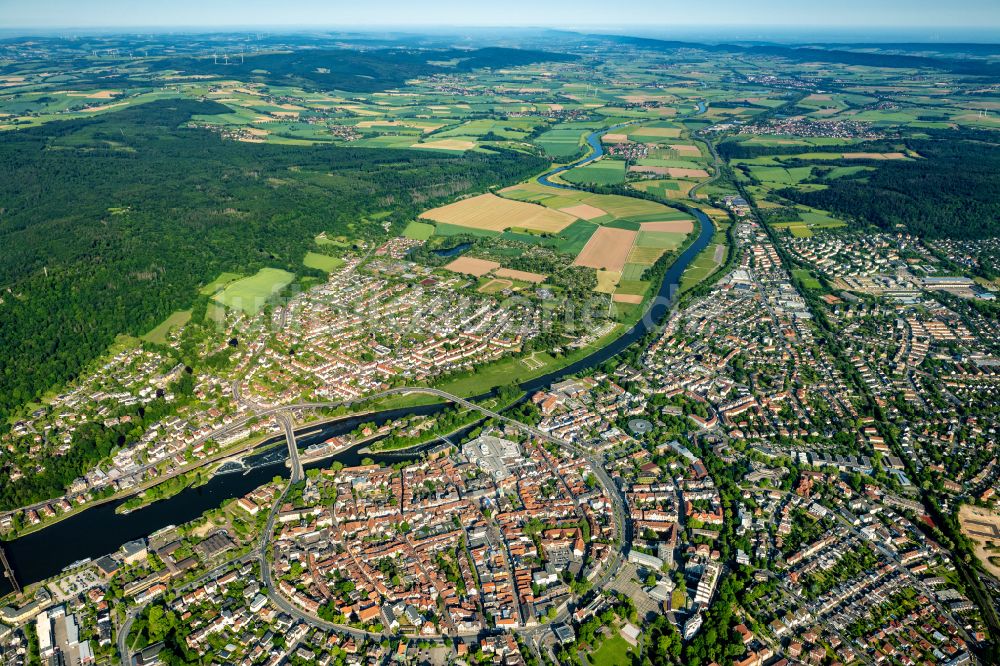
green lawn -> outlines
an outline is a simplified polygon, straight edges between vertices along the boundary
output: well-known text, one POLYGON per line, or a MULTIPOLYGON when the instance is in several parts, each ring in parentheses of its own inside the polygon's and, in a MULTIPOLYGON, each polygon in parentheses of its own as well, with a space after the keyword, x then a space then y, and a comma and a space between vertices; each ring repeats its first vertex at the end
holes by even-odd
POLYGON ((617 632, 615 635, 603 641, 599 648, 587 657, 594 666, 630 666, 632 659, 632 654, 633 648, 617 632))
POLYGON ((804 287, 811 290, 817 290, 822 289, 821 283, 814 277, 812 275, 810 271, 806 269, 792 269, 792 274, 802 282, 804 287))
POLYGON ((402 235, 407 238, 411 239, 424 241, 430 238, 434 233, 435 229, 435 225, 416 221, 411 221, 404 230, 402 235))
POLYGON ((190 320, 192 310, 176 311, 168 317, 160 324, 149 332, 142 336, 142 339, 153 343, 164 344, 167 340, 167 336, 171 329, 182 326, 190 320))
POLYGON ((343 259, 313 252, 308 252, 303 259, 303 264, 308 267, 317 269, 329 273, 345 263, 343 259))
POLYGON ((242 277, 240 274, 226 272, 221 274, 214 280, 200 290, 200 294, 205 295, 213 295, 223 287, 228 284, 242 277))
POLYGON ((256 313, 270 298, 292 282, 294 275, 286 271, 272 268, 263 268, 253 276, 241 279, 231 283, 213 297, 215 301, 232 309, 239 309, 249 314, 256 313))

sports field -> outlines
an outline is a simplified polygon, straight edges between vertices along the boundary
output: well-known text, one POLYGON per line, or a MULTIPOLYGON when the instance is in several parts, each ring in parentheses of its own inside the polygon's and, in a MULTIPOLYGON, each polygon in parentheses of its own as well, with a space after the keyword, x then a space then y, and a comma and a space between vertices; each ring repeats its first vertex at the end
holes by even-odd
POLYGON ((213 300, 231 309, 238 309, 250 314, 254 314, 262 308, 268 300, 293 281, 294 275, 287 271, 271 268, 264 268, 254 275, 230 283, 220 292, 213 296, 213 300))
POLYGON ((637 235, 636 231, 606 227, 600 227, 593 235, 573 263, 578 266, 583 266, 617 272, 621 272, 626 262, 637 235))
POLYGON ((513 282, 510 280, 493 278, 478 288, 479 293, 496 293, 513 287, 513 282))
POLYGON ((558 232, 573 223, 576 218, 560 211, 533 204, 501 198, 491 194, 483 194, 422 213, 420 217, 438 222, 472 228, 499 232, 513 227, 543 232, 558 232))

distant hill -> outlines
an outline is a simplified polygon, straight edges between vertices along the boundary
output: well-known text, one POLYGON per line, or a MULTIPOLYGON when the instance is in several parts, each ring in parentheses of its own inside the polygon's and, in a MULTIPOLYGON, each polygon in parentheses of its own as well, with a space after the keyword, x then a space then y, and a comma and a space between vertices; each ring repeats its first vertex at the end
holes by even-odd
POLYGON ((277 85, 293 85, 311 89, 320 88, 330 90, 336 89, 359 92, 373 92, 401 86, 411 78, 451 72, 465 72, 481 68, 497 68, 517 66, 540 62, 559 62, 576 60, 576 56, 552 52, 493 47, 471 50, 429 50, 406 48, 359 50, 304 50, 285 53, 246 55, 233 54, 201 57, 173 57, 150 59, 147 66, 154 71, 175 70, 190 75, 213 75, 277 85))
MULTIPOLYGON (((984 61, 979 59, 932 57, 920 55, 867 51, 856 51, 823 46, 744 45, 726 44, 710 44, 617 35, 588 35, 638 47, 664 51, 674 51, 680 49, 691 49, 722 53, 740 53, 751 55, 781 57, 797 63, 818 62, 889 68, 924 68, 937 69, 958 74, 989 77, 1000 79, 1000 64, 984 61)), ((977 49, 970 46, 970 51, 980 55, 993 52, 986 49, 977 49)), ((901 50, 902 44, 885 45, 886 49, 901 50)), ((949 51, 959 53, 959 49, 952 45, 949 51)), ((867 48, 878 48, 879 44, 868 44, 867 48)))

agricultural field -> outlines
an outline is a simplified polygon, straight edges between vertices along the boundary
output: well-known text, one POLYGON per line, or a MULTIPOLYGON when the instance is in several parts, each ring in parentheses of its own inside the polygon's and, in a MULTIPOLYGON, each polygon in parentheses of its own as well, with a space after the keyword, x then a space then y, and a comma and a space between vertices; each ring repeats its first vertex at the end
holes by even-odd
POLYGON ((453 272, 479 277, 484 276, 499 268, 500 264, 497 262, 476 258, 464 256, 454 260, 443 267, 446 270, 453 272))
POLYGON ((582 166, 561 174, 563 179, 571 183, 578 183, 600 185, 610 185, 623 183, 625 179, 625 163, 619 160, 601 159, 582 166))
POLYGON ((592 131, 591 127, 582 127, 577 124, 556 125, 542 134, 533 142, 543 149, 546 154, 556 159, 566 159, 574 156, 581 152, 585 136, 592 131))
POLYGON ((583 266, 613 272, 621 272, 625 265, 638 233, 634 231, 605 227, 601 227, 593 235, 573 263, 578 266, 583 266))
POLYGON ((499 232, 514 228, 543 232, 559 232, 573 223, 574 219, 571 215, 545 207, 498 197, 492 194, 486 194, 466 199, 422 213, 421 218, 436 222, 489 231, 499 232))
POLYGON ((650 180, 634 181, 629 185, 638 190, 650 193, 665 199, 686 199, 695 183, 691 181, 667 179, 654 179, 650 180))

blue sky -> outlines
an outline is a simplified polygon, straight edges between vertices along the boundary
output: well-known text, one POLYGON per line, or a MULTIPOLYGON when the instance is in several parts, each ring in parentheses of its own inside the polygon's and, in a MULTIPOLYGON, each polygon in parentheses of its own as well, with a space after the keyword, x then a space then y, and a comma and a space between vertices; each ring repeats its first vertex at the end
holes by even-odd
POLYGON ((343 26, 415 27, 433 25, 462 26, 554 26, 558 27, 609 26, 787 26, 944 29, 973 26, 982 29, 1000 28, 1000 0, 770 0, 625 0, 617 3, 606 0, 288 0, 284 1, 267 0, 0 0, 0 27, 7 29, 25 28, 167 27, 288 26, 336 27, 343 26))

